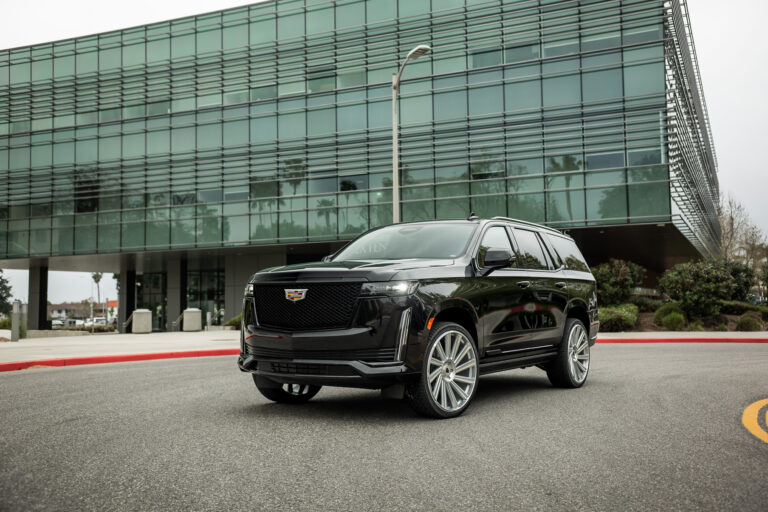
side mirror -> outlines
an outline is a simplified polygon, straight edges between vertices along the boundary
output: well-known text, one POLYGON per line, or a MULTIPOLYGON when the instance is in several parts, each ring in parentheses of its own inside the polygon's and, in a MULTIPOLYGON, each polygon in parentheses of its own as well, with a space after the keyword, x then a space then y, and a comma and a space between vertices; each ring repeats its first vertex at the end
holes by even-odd
POLYGON ((333 255, 325 255, 321 260, 321 262, 330 262, 333 255))
POLYGON ((484 268, 496 269, 510 266, 515 260, 515 256, 508 249, 500 248, 489 248, 485 255, 484 268))

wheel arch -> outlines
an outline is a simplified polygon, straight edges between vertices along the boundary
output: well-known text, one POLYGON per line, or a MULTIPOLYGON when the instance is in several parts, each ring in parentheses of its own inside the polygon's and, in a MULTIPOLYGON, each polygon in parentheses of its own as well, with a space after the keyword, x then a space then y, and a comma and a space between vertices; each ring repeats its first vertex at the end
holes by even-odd
POLYGON ((457 323, 466 329, 472 336, 478 349, 481 343, 479 338, 478 321, 475 311, 471 306, 463 301, 450 301, 440 305, 433 317, 433 322, 443 322, 447 321, 457 323))
POLYGON ((585 302, 578 300, 573 300, 568 306, 566 310, 566 318, 575 318, 581 321, 588 333, 589 331, 590 323, 587 305, 585 302))

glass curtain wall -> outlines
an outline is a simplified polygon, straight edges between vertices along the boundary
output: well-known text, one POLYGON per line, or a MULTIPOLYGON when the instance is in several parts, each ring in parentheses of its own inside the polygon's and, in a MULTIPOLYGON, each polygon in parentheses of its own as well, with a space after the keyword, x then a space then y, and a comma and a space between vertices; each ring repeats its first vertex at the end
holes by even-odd
POLYGON ((280 0, 130 29, 0 52, 0 174, 0 258, 144 251, 346 239, 370 227, 391 222, 391 75, 411 47, 429 43, 435 50, 407 66, 400 94, 402 219, 465 218, 471 210, 482 216, 506 215, 563 227, 667 221, 670 217, 663 31, 664 13, 662 0, 505 1, 441 0, 280 0))

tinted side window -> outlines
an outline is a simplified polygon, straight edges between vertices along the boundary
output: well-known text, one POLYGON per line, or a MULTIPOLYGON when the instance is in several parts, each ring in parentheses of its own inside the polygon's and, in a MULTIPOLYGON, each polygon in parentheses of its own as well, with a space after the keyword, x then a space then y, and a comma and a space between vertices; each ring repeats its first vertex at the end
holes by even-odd
POLYGON ((510 253, 514 253, 505 228, 500 226, 496 226, 488 229, 482 239, 478 253, 478 263, 480 267, 483 267, 485 262, 485 256, 489 248, 490 249, 507 249, 510 253))
POLYGON ((515 229, 514 233, 519 247, 518 266, 522 268, 537 269, 541 269, 545 270, 548 268, 546 258, 536 233, 531 231, 519 229, 515 229))
POLYGON ((585 272, 589 272, 589 268, 575 243, 571 240, 557 236, 547 235, 552 245, 567 269, 585 272))

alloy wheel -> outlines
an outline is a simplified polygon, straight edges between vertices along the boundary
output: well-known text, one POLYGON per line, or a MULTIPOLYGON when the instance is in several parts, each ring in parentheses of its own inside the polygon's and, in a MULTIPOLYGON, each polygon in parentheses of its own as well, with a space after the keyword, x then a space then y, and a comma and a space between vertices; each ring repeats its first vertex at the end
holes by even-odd
POLYGON ((586 379, 589 368, 590 358, 590 350, 586 330, 580 323, 576 323, 572 328, 569 335, 568 344, 568 362, 571 375, 578 385, 586 379))
POLYGON ((443 410, 450 412, 461 410, 472 396, 478 378, 477 365, 477 358, 473 344, 462 332, 450 330, 442 334, 433 344, 427 358, 428 384, 430 394, 435 404, 443 410))

